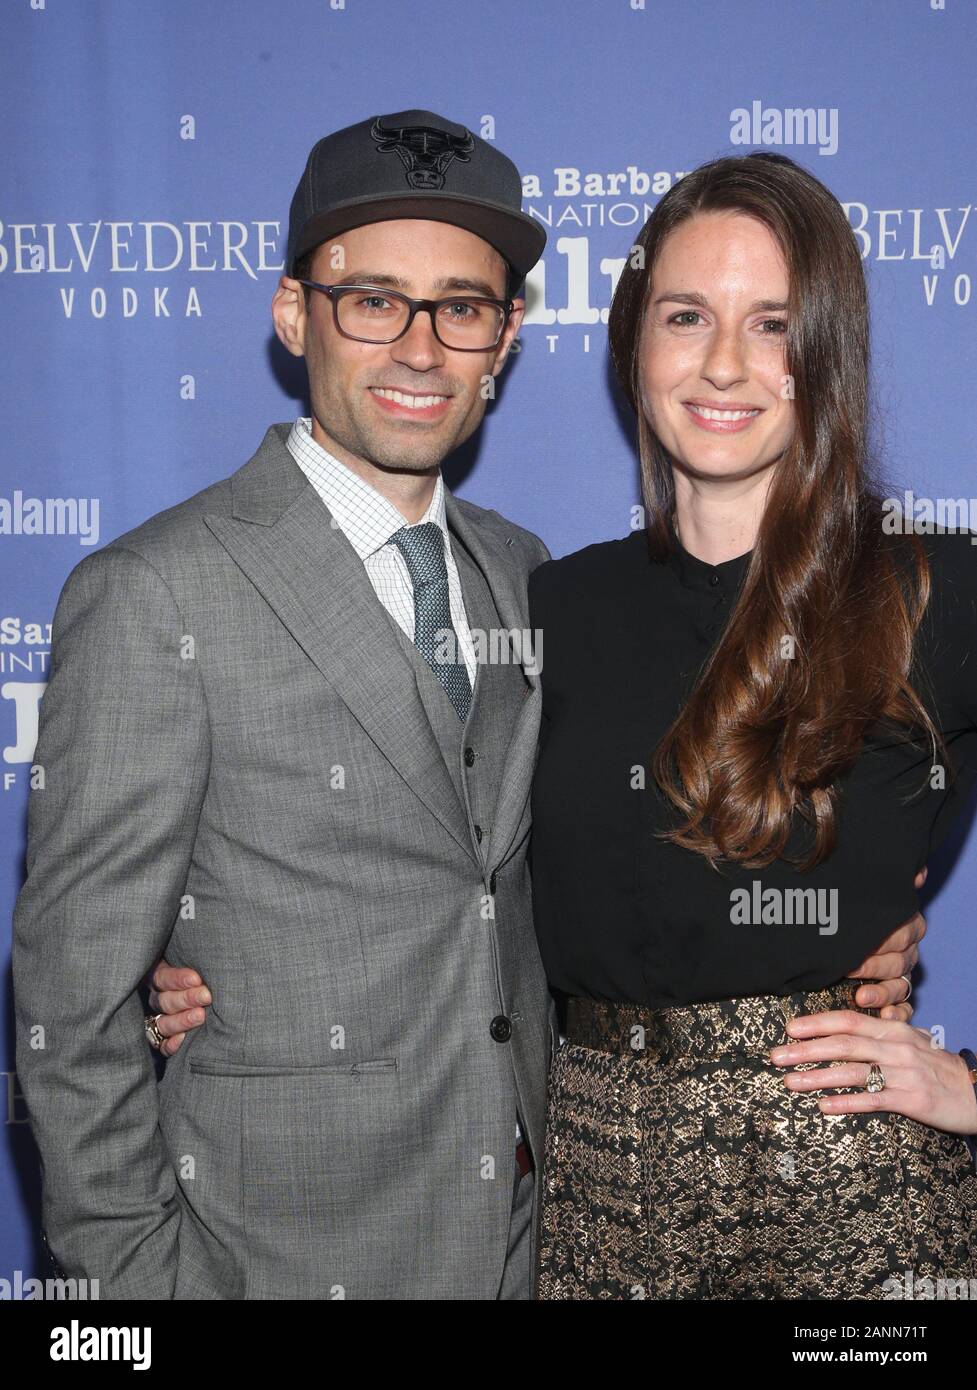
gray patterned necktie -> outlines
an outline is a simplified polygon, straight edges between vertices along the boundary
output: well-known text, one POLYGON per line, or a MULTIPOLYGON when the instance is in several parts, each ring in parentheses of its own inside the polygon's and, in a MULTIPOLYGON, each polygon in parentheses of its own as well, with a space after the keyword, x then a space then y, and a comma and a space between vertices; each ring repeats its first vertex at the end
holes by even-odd
POLYGON ((472 686, 463 660, 445 660, 442 655, 447 644, 456 657, 459 651, 457 635, 451 622, 447 571, 442 530, 434 521, 399 529, 388 539, 401 551, 413 583, 415 619, 414 644, 444 688, 462 722, 466 720, 472 700, 472 686), (447 643, 447 633, 453 634, 453 643, 447 643))

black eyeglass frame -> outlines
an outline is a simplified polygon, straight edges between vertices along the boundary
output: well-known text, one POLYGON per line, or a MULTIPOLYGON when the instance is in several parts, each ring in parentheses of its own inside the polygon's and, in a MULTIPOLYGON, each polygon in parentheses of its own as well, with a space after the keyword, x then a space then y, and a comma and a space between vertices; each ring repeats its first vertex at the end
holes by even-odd
POLYGON ((354 341, 372 343, 376 345, 388 345, 398 340, 408 332, 417 312, 423 310, 429 313, 433 331, 439 343, 450 351, 473 352, 492 352, 501 341, 514 306, 514 300, 475 295, 461 295, 438 299, 413 299, 399 292, 371 284, 340 284, 332 286, 300 278, 298 283, 325 293, 332 304, 335 327, 340 334, 354 341), (394 337, 383 339, 365 338, 349 333, 339 325, 338 303, 344 294, 352 291, 367 291, 385 298, 394 299, 406 304, 409 310, 408 321, 394 337), (439 334, 435 310, 454 303, 474 303, 492 305, 501 310, 503 317, 496 340, 486 347, 471 348, 445 343, 439 334))

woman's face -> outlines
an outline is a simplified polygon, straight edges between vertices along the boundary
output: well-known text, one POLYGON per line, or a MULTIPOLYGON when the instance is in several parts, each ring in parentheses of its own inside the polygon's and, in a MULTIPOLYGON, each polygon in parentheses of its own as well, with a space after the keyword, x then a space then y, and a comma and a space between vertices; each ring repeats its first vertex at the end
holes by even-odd
POLYGON ((639 372, 645 414, 653 430, 676 464, 692 478, 746 480, 766 473, 788 446, 793 428, 793 403, 786 379, 785 346, 788 273, 775 237, 763 223, 740 212, 710 212, 688 219, 666 238, 655 266, 639 351, 639 372))

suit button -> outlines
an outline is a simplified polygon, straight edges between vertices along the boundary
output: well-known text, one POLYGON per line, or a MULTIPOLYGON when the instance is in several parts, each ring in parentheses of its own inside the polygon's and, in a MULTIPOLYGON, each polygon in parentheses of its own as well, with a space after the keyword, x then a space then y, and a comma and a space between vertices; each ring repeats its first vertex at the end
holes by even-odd
POLYGON ((510 1019, 503 1015, 499 1015, 492 1019, 490 1026, 490 1033, 493 1039, 499 1043, 504 1043, 510 1040, 512 1031, 510 1019))
POLYGON ((472 767, 475 762, 476 756, 474 751, 471 747, 467 747, 464 752, 464 762, 467 767, 472 767))
POLYGON ((477 842, 480 844, 483 838, 483 833, 481 828, 479 825, 475 824, 473 828, 477 842))
POLYGON ((490 877, 490 883, 489 885, 491 894, 495 895, 497 883, 497 875, 495 871, 493 871, 490 877))

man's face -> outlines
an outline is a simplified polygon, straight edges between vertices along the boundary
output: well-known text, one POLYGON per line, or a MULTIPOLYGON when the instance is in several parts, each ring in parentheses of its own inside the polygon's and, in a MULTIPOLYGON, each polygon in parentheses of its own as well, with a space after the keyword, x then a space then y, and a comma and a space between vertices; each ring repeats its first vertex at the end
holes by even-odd
POLYGON ((699 214, 678 226, 665 241, 656 264, 641 338, 640 379, 645 411, 659 439, 682 472, 691 478, 747 482, 767 473, 788 447, 794 428, 793 403, 784 388, 788 274, 776 240, 767 227, 754 218, 735 212, 699 214))
MULTIPOLYGON (((303 288, 296 280, 283 276, 272 303, 277 334, 290 353, 306 356, 313 415, 325 447, 343 462, 417 473, 431 470, 473 433, 482 420, 489 394, 485 381, 499 374, 522 319, 524 302, 518 300, 497 348, 483 352, 465 352, 444 347, 434 335, 429 313, 418 311, 408 332, 392 344, 371 344, 348 339, 337 331, 330 297, 314 290, 306 313, 303 288), (389 397, 396 390, 411 399, 400 403, 389 397)), ((349 283, 377 285, 414 298, 442 298, 465 293, 505 298, 506 272, 502 256, 484 240, 461 228, 431 220, 407 219, 375 223, 345 232, 317 248, 309 279, 330 285, 349 283)))

